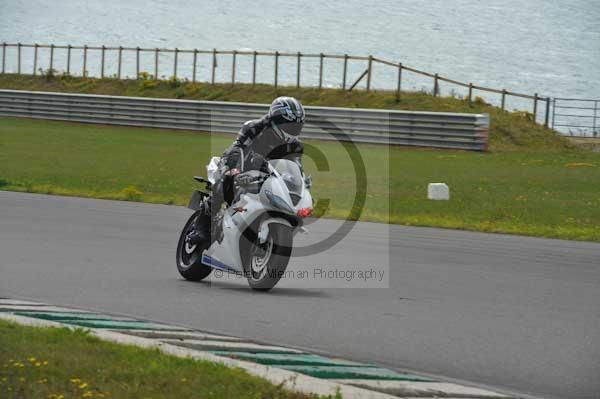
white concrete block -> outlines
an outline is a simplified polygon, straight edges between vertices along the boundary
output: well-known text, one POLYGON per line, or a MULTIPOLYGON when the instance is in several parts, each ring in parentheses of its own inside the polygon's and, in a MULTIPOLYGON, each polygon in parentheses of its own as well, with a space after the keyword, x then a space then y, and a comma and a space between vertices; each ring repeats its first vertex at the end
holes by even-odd
POLYGON ((450 195, 449 192, 449 187, 444 183, 429 183, 428 188, 428 199, 433 200, 449 200, 450 195))

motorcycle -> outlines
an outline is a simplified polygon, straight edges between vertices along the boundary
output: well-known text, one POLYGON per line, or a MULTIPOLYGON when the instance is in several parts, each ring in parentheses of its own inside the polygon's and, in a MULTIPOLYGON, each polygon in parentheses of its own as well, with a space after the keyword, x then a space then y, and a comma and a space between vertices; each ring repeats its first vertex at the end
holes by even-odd
POLYGON ((195 190, 187 206, 194 211, 182 230, 177 247, 177 268, 182 277, 188 280, 199 281, 209 276, 213 269, 245 276, 251 288, 256 290, 267 291, 274 287, 284 275, 292 252, 294 236, 300 232, 306 233, 303 220, 313 213, 313 201, 309 190, 312 184, 311 178, 304 175, 296 163, 285 159, 277 159, 266 162, 266 171, 253 170, 241 173, 235 180, 234 196, 230 206, 220 210, 213 222, 217 226, 211 226, 210 200, 212 193, 212 186, 220 176, 219 157, 213 157, 207 166, 208 178, 194 176, 195 180, 206 185, 205 191, 195 190), (198 228, 209 228, 211 232, 210 237, 195 243, 190 242, 190 235, 198 228))

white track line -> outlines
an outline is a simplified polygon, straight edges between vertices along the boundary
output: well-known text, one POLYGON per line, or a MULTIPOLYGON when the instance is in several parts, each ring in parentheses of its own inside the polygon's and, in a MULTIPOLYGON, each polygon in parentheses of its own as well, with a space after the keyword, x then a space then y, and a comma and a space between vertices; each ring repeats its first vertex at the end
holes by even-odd
POLYGON ((174 331, 152 330, 127 330, 111 329, 114 331, 129 335, 140 336, 144 338, 165 340, 169 339, 181 342, 188 339, 205 340, 229 341, 232 342, 243 342, 240 338, 212 334, 200 332, 180 331, 182 332, 174 331))
POLYGON ((453 383, 437 382, 422 382, 400 381, 370 380, 357 380, 337 379, 339 383, 347 384, 369 389, 374 389, 403 397, 442 397, 455 396, 485 398, 509 398, 508 396, 498 393, 478 388, 469 387, 453 383))
POLYGON ((0 306, 1 306, 5 304, 24 305, 28 305, 47 306, 45 304, 37 302, 19 300, 9 299, 0 299, 0 306))
POLYGON ((229 342, 210 340, 183 340, 185 341, 170 339, 162 339, 161 341, 172 344, 184 344, 215 347, 217 351, 220 347, 224 350, 240 349, 241 350, 256 350, 257 352, 264 351, 294 353, 304 353, 304 352, 294 349, 276 346, 253 344, 255 343, 239 342, 229 342))
POLYGON ((22 311, 31 312, 37 312, 42 313, 46 312, 65 313, 73 313, 91 315, 95 315, 96 313, 80 310, 70 308, 66 308, 47 305, 37 305, 33 306, 21 305, 8 305, 0 303, 0 309, 8 309, 15 312, 24 312, 22 311))

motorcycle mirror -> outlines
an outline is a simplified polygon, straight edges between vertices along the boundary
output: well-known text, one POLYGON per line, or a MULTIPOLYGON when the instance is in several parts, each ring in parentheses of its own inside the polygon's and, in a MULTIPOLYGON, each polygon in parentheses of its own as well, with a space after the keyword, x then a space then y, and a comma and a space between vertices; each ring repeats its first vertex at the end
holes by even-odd
POLYGON ((312 175, 309 175, 305 177, 305 187, 309 189, 312 187, 312 175))

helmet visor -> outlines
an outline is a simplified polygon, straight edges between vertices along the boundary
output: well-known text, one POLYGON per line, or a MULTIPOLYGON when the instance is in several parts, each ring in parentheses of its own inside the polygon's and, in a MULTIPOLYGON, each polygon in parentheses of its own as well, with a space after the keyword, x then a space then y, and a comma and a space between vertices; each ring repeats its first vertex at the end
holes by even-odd
POLYGON ((280 137, 286 141, 292 140, 299 135, 303 127, 303 123, 294 122, 290 122, 282 123, 277 124, 273 122, 272 125, 273 129, 280 137))
POLYGON ((300 133, 303 127, 303 123, 297 122, 289 122, 287 123, 282 123, 277 125, 280 130, 286 134, 292 136, 298 136, 300 133))

